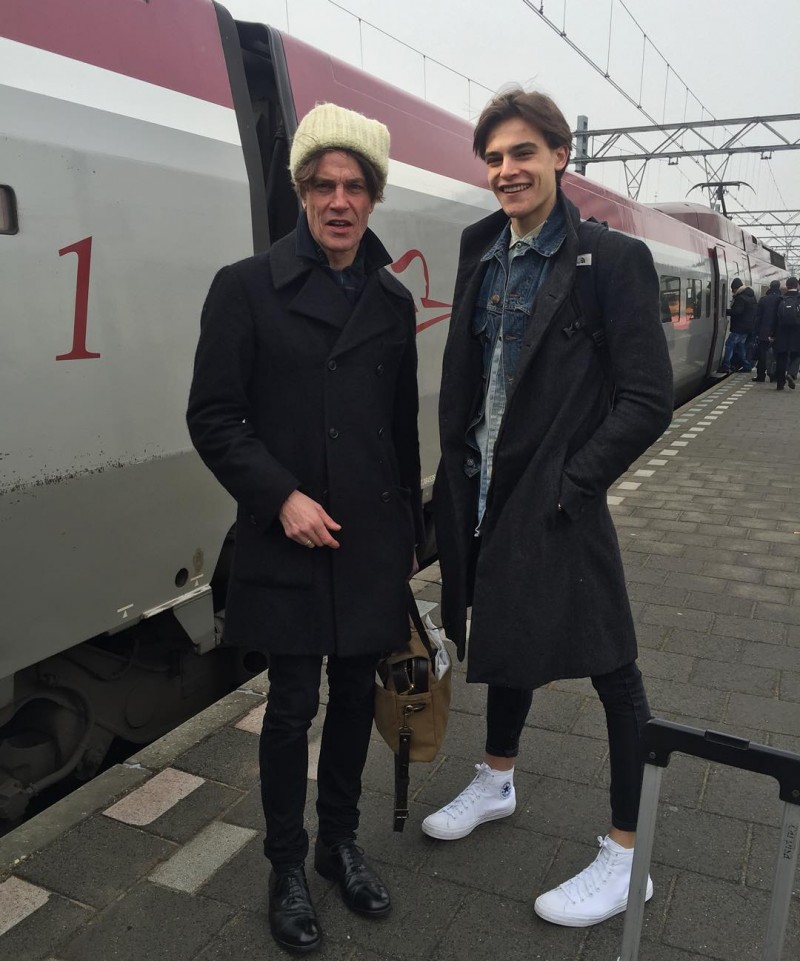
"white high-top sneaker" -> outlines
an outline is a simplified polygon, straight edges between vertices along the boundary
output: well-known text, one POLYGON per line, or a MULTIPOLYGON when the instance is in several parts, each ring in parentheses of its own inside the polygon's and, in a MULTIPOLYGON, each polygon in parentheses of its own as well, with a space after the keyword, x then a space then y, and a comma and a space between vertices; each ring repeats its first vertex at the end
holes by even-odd
POLYGON ((495 772, 484 762, 474 765, 477 773, 472 782, 450 803, 425 819, 422 824, 422 831, 435 839, 450 840, 463 838, 473 831, 479 824, 511 815, 516 807, 513 772, 495 772))
MULTIPOLYGON (((586 927, 603 921, 626 910, 633 859, 633 849, 626 849, 607 836, 599 839, 600 849, 595 861, 574 877, 535 899, 534 909, 537 915, 552 923, 573 927, 586 927)), ((648 877, 646 892, 646 901, 653 896, 653 881, 648 877)))

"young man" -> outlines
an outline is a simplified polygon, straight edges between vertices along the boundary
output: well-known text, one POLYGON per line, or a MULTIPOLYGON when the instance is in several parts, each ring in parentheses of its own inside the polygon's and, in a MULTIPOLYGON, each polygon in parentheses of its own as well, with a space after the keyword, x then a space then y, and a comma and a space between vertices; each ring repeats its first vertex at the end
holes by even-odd
POLYGON ((671 367, 659 317, 659 286, 651 255, 643 243, 615 231, 580 226, 580 214, 558 186, 572 148, 570 127, 550 97, 515 89, 497 97, 484 110, 474 133, 474 150, 486 163, 488 181, 502 209, 463 232, 453 314, 444 358, 440 405, 441 460, 435 490, 437 540, 443 580, 442 607, 444 626, 464 657, 467 608, 472 605, 467 681, 488 684, 486 755, 474 780, 453 802, 424 820, 423 831, 443 840, 462 838, 483 822, 511 814, 515 808, 514 761, 534 690, 554 679, 590 676, 606 710, 610 750, 612 826, 590 868, 537 899, 534 910, 549 921, 572 926, 590 925, 626 909, 641 780, 640 731, 650 714, 636 658, 636 642, 616 535, 606 502, 607 487, 668 427, 672 410, 671 367))
POLYGON ((388 173, 389 133, 384 124, 332 104, 320 104, 302 119, 293 138, 289 167, 302 207, 296 230, 275 243, 268 252, 222 269, 214 280, 204 308, 188 414, 191 438, 207 465, 238 502, 235 550, 226 607, 226 641, 268 652, 270 685, 260 744, 261 791, 266 824, 265 853, 270 862, 269 921, 272 936, 284 948, 300 953, 318 948, 322 935, 303 868, 310 842, 304 826, 308 760, 307 731, 318 710, 322 660, 326 655, 329 695, 319 754, 315 869, 337 883, 347 908, 367 918, 383 917, 391 908, 389 893, 356 844, 362 776, 373 720, 375 668, 380 657, 409 640, 405 585, 415 563, 414 547, 423 537, 417 423, 418 402, 414 308, 411 296, 385 268, 392 258, 367 225, 374 206, 382 197, 388 173))

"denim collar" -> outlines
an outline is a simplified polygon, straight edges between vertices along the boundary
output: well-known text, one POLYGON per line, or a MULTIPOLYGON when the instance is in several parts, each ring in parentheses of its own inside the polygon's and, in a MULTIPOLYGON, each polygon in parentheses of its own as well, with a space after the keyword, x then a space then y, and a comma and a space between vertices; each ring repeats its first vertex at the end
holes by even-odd
MULTIPOLYGON (((560 188, 557 193, 556 203, 550 215, 545 222, 539 235, 529 244, 524 245, 547 259, 552 256, 560 249, 566 235, 566 218, 560 188)), ((506 260, 508 255, 511 232, 509 221, 494 242, 487 250, 481 258, 482 263, 496 257, 506 260)))

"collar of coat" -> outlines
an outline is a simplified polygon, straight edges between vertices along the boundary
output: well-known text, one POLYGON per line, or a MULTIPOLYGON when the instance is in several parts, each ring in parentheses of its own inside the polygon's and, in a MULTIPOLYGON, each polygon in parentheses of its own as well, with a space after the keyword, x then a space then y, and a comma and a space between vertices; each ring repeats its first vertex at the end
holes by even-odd
MULTIPOLYGON (((309 252, 306 246, 304 234, 314 243, 307 224, 306 213, 302 211, 298 220, 298 228, 272 245, 269 254, 274 284, 277 290, 287 286, 316 267, 322 265, 316 257, 308 256, 309 252)), ((385 271, 379 269, 392 263, 392 258, 378 237, 371 229, 367 228, 362 239, 356 259, 362 261, 364 273, 369 276, 377 271, 379 278, 388 291, 400 296, 410 296, 404 287, 385 271)))
POLYGON ((398 341, 414 328, 414 304, 410 292, 383 266, 391 262, 391 257, 375 234, 368 229, 362 239, 366 277, 365 289, 354 308, 318 260, 297 255, 297 229, 274 243, 266 256, 275 290, 283 295, 290 310, 313 320, 339 329, 341 333, 330 356, 335 357, 375 338, 384 338, 389 334, 398 341))
MULTIPOLYGON (((521 239, 517 243, 528 249, 532 249, 544 257, 548 258, 552 256, 560 249, 566 234, 566 217, 564 207, 565 198, 558 193, 555 205, 548 218, 542 223, 539 233, 532 239, 528 241, 521 239)), ((483 262, 497 256, 507 261, 512 234, 510 221, 508 220, 493 244, 488 248, 481 258, 483 262)))

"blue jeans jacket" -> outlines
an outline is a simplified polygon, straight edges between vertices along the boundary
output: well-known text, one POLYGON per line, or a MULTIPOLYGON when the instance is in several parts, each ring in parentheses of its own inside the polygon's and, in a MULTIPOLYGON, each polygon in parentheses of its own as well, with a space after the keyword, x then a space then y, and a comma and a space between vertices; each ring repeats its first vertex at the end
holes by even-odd
POLYGON ((551 257, 559 250, 566 234, 566 223, 562 206, 559 201, 537 237, 529 244, 518 244, 514 251, 509 251, 510 225, 506 226, 480 260, 489 264, 473 311, 473 335, 482 342, 484 387, 482 402, 467 431, 467 439, 475 454, 464 466, 469 477, 481 473, 476 535, 485 511, 491 479, 494 450, 508 398, 512 392, 521 353, 537 294, 548 272, 551 257))

